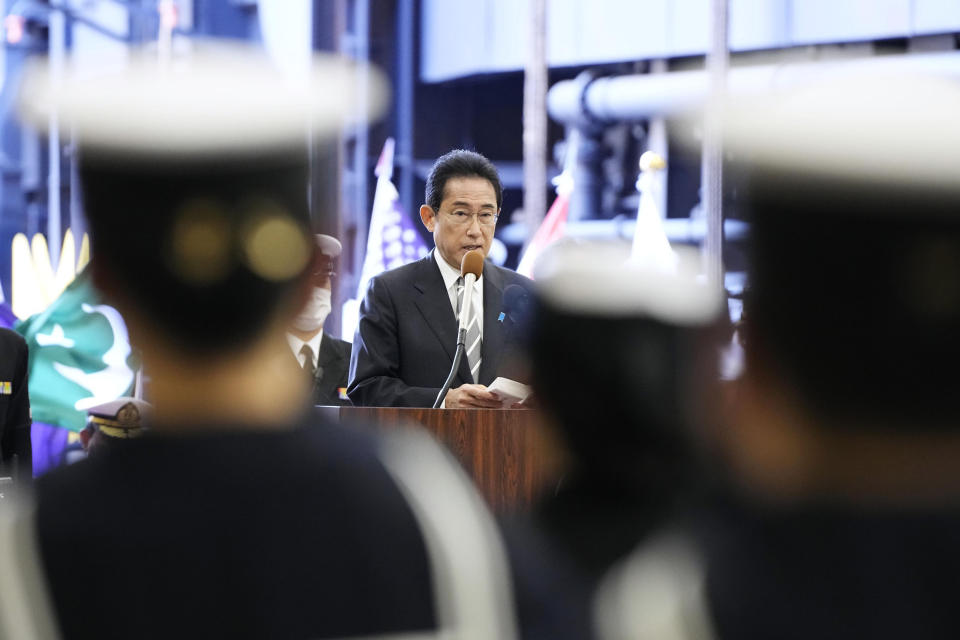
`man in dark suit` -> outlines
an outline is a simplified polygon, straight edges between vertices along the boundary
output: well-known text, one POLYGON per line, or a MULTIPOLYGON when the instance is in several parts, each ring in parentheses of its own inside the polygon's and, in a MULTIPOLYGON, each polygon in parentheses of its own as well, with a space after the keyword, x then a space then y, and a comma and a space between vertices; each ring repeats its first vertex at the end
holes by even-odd
MULTIPOLYGON (((438 159, 427 178, 426 203, 420 209, 421 220, 434 237, 436 249, 423 259, 372 278, 359 312, 359 322, 352 352, 348 395, 355 405, 423 407, 432 406, 450 369, 457 344, 457 312, 462 282, 458 279, 462 258, 468 251, 479 250, 488 255, 502 203, 502 186, 496 169, 482 154, 456 149, 438 159)), ((482 276, 476 283, 472 301, 479 326, 479 343, 470 340, 454 381, 443 402, 444 408, 501 407, 501 400, 486 388, 496 377, 505 357, 504 345, 508 343, 503 314, 503 291, 511 283, 529 287, 529 279, 485 261, 482 276)))
POLYGON ((304 307, 294 320, 287 333, 287 340, 298 363, 312 381, 312 400, 314 405, 327 405, 340 406, 349 404, 344 394, 346 388, 351 345, 323 331, 324 322, 331 310, 332 283, 336 273, 336 261, 342 250, 340 242, 332 236, 317 233, 316 238, 317 249, 311 283, 313 287, 304 307))
POLYGON ((29 482, 32 474, 32 459, 30 433, 31 422, 27 378, 28 352, 26 344, 22 336, 8 329, 0 328, 0 478, 12 478, 18 482, 29 482))

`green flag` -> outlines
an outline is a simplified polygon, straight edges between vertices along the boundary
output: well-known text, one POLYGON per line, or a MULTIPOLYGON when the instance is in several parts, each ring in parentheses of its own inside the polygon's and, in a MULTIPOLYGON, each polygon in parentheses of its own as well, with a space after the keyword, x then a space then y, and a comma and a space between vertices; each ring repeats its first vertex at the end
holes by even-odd
POLYGON ((131 352, 125 324, 116 310, 100 302, 98 294, 91 285, 88 270, 83 270, 45 310, 22 321, 14 328, 26 339, 29 349, 29 382, 33 420, 78 431, 85 427, 86 417, 84 408, 131 394, 135 372, 128 362, 131 352))

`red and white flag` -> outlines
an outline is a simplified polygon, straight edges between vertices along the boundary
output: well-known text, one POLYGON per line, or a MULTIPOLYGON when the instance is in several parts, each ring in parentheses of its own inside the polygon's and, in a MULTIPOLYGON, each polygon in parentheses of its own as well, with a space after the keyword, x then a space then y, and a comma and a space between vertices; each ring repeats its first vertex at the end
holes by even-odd
POLYGON ((570 198, 574 188, 573 170, 577 155, 578 139, 576 130, 569 135, 563 168, 560 175, 553 180, 557 195, 533 237, 525 248, 517 268, 517 272, 533 279, 534 266, 539 257, 550 244, 563 237, 569 212, 570 198))
POLYGON ((570 196, 573 190, 573 178, 565 171, 555 180, 557 196, 524 252, 517 268, 517 272, 533 279, 533 269, 535 263, 546 247, 563 236, 569 210, 570 196))

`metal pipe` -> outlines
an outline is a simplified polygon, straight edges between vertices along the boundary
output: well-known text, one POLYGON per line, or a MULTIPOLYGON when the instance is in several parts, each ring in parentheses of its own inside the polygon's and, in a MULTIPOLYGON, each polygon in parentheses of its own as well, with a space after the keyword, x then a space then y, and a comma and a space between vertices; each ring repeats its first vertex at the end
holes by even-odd
MULTIPOLYGON (((611 219, 569 220, 564 230, 564 236, 584 240, 598 240, 621 239, 629 242, 635 237, 636 217, 617 216, 611 219)), ((702 219, 685 218, 665 218, 662 223, 666 236, 671 243, 698 245, 702 243, 707 233, 706 222, 702 219)), ((526 235, 526 226, 521 223, 512 223, 498 229, 498 238, 510 245, 519 245, 524 242, 526 235)), ((749 228, 747 223, 736 219, 725 219, 724 224, 724 235, 729 240, 741 240, 746 238, 749 228)))
POLYGON ((606 153, 602 137, 602 129, 588 126, 577 127, 578 137, 573 173, 574 188, 570 196, 568 220, 582 220, 597 217, 601 210, 604 180, 602 164, 606 153))
MULTIPOLYGON (((641 120, 656 116, 672 115, 700 108, 705 104, 709 91, 708 73, 704 71, 680 71, 663 74, 637 74, 593 79, 585 84, 579 79, 558 82, 548 91, 547 106, 551 117, 564 124, 577 125, 587 120, 594 123, 641 120)), ((731 68, 727 74, 727 94, 761 93, 822 79, 826 76, 846 76, 880 71, 905 74, 924 73, 960 78, 960 52, 890 55, 839 61, 761 65, 731 68)))

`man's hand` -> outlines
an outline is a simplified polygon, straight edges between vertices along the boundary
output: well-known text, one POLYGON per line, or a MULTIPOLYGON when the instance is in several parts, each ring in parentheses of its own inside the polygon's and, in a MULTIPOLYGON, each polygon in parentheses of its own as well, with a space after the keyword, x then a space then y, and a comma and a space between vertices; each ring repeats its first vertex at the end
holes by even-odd
POLYGON ((457 388, 449 390, 445 397, 444 407, 449 409, 466 408, 499 408, 501 405, 501 400, 494 394, 488 391, 486 386, 477 384, 465 384, 457 388))

